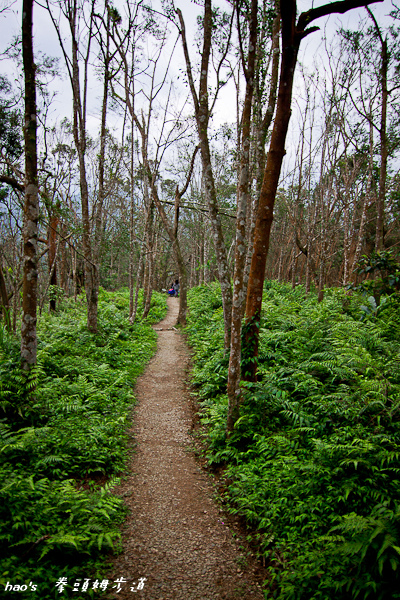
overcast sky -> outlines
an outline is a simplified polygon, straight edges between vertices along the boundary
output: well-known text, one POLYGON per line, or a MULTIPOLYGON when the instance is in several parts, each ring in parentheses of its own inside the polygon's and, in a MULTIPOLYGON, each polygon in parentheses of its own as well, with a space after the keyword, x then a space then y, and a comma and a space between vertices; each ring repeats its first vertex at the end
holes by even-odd
MULTIPOLYGON (((304 41, 299 54, 299 61, 303 64, 312 68, 312 63, 316 56, 323 56, 321 40, 324 35, 331 39, 340 25, 352 29, 356 28, 362 15, 366 15, 366 11, 362 9, 356 9, 344 15, 334 15, 320 19, 314 23, 322 28, 308 37, 304 41)), ((50 56, 57 56, 61 58, 60 64, 62 67, 62 59, 57 37, 47 11, 38 4, 34 9, 34 36, 35 52, 40 51, 50 56)), ((12 5, 10 10, 0 14, 0 51, 4 52, 5 48, 11 43, 12 37, 20 33, 22 0, 16 0, 12 5)), ((69 83, 64 72, 63 81, 58 80, 53 83, 53 88, 58 92, 51 110, 52 119, 71 118, 71 96, 69 83)), ((220 99, 216 109, 214 124, 218 124, 235 121, 235 95, 232 87, 227 86, 220 92, 220 99)), ((93 136, 97 135, 100 124, 100 108, 101 88, 96 79, 92 77, 91 84, 88 123, 88 129, 93 136)), ((187 34, 188 40, 193 40, 195 30, 196 16, 202 8, 190 0, 176 0, 176 5, 181 8, 187 25, 187 34)), ((376 3, 370 6, 379 23, 388 23, 387 16, 392 8, 391 0, 386 0, 381 3, 376 3)), ((3 59, 1 63, 1 70, 11 78, 17 77, 16 66, 3 59)), ((173 65, 174 75, 178 72, 179 67, 184 68, 183 57, 180 46, 178 44, 173 65)), ((121 118, 116 114, 109 114, 108 121, 109 128, 117 133, 121 126, 121 118)), ((300 0, 298 4, 299 13, 324 2, 318 2, 312 3, 306 0, 300 0)), ((115 0, 115 4, 123 15, 124 0, 115 0)), ((0 8, 10 4, 10 0, 0 0, 0 8)), ((226 6, 225 0, 216 0, 214 4, 226 6)), ((158 0, 153 0, 153 6, 159 6, 158 0)), ((195 57, 195 49, 192 48, 193 60, 195 57)))

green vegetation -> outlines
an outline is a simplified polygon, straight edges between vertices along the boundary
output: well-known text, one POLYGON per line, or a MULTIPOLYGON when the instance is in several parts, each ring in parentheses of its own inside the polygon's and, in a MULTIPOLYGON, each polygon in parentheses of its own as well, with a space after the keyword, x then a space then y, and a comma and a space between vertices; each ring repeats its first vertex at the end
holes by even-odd
MULTIPOLYGON (((122 501, 110 492, 117 482, 116 475, 123 471, 126 457, 126 427, 134 399, 132 389, 136 379, 155 350, 156 335, 149 325, 163 318, 166 310, 165 297, 153 292, 152 308, 146 322, 128 323, 129 295, 127 291, 110 294, 101 289, 99 301, 99 333, 94 335, 87 332, 84 299, 77 303, 65 301, 62 311, 56 315, 43 315, 39 330, 38 364, 27 380, 21 373, 19 366, 19 343, 0 328, 0 348, 0 541, 0 587, 3 597, 8 597, 4 590, 7 582, 22 585, 37 584, 37 592, 28 590, 30 598, 70 597, 71 587, 60 594, 54 583, 61 577, 68 577, 70 587, 76 577, 98 577, 108 552, 118 544, 118 527, 124 516, 122 501)), ((94 596, 93 589, 82 594, 74 593, 74 598, 89 598, 94 596)))
POLYGON ((220 293, 216 285, 193 289, 190 294, 190 318, 187 332, 195 353, 194 381, 201 402, 208 462, 226 465, 226 492, 224 499, 231 512, 244 516, 256 532, 260 550, 269 569, 266 597, 282 600, 345 600, 354 598, 380 600, 400 598, 400 315, 398 295, 382 296, 379 310, 365 310, 365 299, 361 294, 340 289, 326 290, 324 301, 319 304, 314 293, 307 296, 300 285, 293 291, 289 285, 269 282, 264 292, 260 339, 259 382, 245 385, 243 409, 234 434, 228 441, 225 435, 227 400, 225 393, 228 359, 223 352, 223 329, 220 293))

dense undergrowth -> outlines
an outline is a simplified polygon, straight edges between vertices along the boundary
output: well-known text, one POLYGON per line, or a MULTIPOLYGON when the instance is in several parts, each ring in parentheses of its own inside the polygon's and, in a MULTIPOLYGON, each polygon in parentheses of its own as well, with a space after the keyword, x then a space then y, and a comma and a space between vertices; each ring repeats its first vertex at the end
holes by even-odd
POLYGON ((123 470, 126 457, 126 430, 128 416, 134 400, 132 391, 135 380, 155 350, 156 336, 149 323, 158 321, 165 315, 166 305, 164 295, 154 293, 149 318, 131 325, 128 320, 129 295, 127 291, 108 293, 101 289, 99 300, 99 332, 95 335, 87 332, 84 299, 77 303, 65 301, 62 309, 55 315, 42 315, 38 332, 38 364, 28 380, 21 373, 19 367, 19 342, 0 328, 0 556, 0 588, 2 597, 15 597, 22 593, 5 591, 6 585, 20 585, 29 597, 45 599, 59 597, 89 598, 98 595, 92 588, 102 569, 108 552, 118 545, 119 534, 118 527, 124 517, 122 501, 111 493, 117 476, 123 470), (73 592, 72 585, 80 578, 92 578, 86 593, 73 592), (62 577, 68 578, 68 585, 61 594, 54 584, 62 577))
POLYGON ((320 305, 314 293, 306 296, 303 288, 269 282, 264 293, 260 340, 259 383, 247 385, 244 391, 245 398, 234 435, 227 441, 225 436, 227 359, 223 352, 223 324, 220 292, 217 286, 201 287, 190 291, 190 318, 187 332, 195 353, 193 381, 201 402, 209 462, 225 465, 227 486, 224 499, 232 512, 244 516, 253 528, 269 571, 265 597, 283 600, 341 600, 357 598, 384 600, 400 598, 400 306, 396 296, 384 300, 379 311, 367 310, 363 296, 340 289, 327 290, 320 305))

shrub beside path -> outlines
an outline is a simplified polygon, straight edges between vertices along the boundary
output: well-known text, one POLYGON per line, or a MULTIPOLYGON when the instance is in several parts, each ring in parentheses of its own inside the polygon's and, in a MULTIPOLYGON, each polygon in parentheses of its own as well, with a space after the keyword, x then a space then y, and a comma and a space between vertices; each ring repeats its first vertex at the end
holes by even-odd
POLYGON ((124 599, 141 598, 149 600, 262 600, 264 596, 250 565, 245 566, 245 562, 220 509, 212 500, 214 490, 207 474, 202 471, 190 449, 194 445, 190 433, 192 416, 185 378, 189 360, 189 353, 183 338, 174 328, 178 312, 178 299, 168 297, 168 315, 154 328, 159 331, 157 352, 136 385, 137 402, 133 426, 129 432, 136 444, 136 451, 132 453, 128 476, 117 489, 125 499, 129 512, 123 531, 123 553, 116 557, 110 580, 125 579, 118 594, 114 592, 112 597, 124 599))

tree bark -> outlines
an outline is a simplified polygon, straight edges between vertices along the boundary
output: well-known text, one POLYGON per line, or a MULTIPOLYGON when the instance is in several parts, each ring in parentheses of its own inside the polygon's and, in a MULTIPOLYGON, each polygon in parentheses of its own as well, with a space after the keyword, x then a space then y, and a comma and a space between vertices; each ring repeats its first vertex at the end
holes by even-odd
POLYGON ((136 283, 132 314, 131 314, 130 318, 130 322, 133 324, 135 321, 137 313, 138 302, 138 298, 140 285, 140 281, 142 276, 144 261, 144 256, 145 244, 143 240, 140 253, 136 279, 136 283))
POLYGON ((25 113, 24 130, 25 152, 25 191, 23 241, 24 251, 23 282, 23 309, 21 331, 21 366, 24 371, 29 371, 37 362, 37 335, 36 331, 37 313, 37 249, 39 208, 37 168, 37 128, 35 75, 36 67, 34 62, 32 28, 33 0, 23 0, 22 33, 23 59, 25 86, 25 113))

